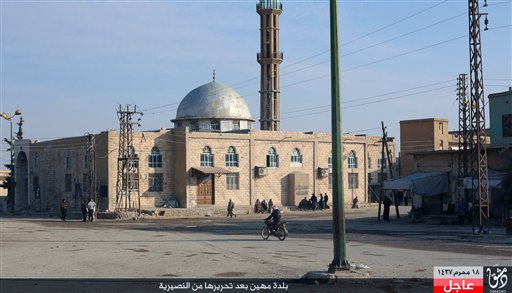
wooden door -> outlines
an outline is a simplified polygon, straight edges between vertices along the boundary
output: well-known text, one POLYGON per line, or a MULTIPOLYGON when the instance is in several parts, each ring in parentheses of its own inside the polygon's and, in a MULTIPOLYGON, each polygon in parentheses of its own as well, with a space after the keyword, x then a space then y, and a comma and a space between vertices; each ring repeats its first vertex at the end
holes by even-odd
POLYGON ((214 195, 213 184, 213 175, 209 174, 204 174, 206 175, 202 175, 198 176, 197 199, 197 204, 200 205, 210 205, 214 204, 214 200, 213 193, 214 195))

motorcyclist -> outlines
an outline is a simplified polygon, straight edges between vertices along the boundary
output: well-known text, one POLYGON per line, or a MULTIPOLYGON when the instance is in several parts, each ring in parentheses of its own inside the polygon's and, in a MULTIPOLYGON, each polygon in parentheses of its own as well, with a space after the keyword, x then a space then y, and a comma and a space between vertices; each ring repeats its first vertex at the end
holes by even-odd
POLYGON ((281 217, 281 213, 277 205, 273 205, 272 209, 272 213, 265 219, 265 222, 267 226, 270 230, 271 232, 275 232, 276 229, 278 224, 280 223, 281 217))

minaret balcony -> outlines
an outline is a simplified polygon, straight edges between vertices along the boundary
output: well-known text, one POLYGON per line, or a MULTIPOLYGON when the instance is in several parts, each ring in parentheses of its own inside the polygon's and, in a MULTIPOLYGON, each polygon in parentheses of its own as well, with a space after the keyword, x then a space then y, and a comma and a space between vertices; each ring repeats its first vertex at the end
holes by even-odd
POLYGON ((257 11, 262 10, 282 10, 282 3, 276 0, 261 0, 259 4, 258 2, 256 5, 257 11))
POLYGON ((275 52, 273 53, 257 53, 257 58, 258 62, 262 62, 267 61, 267 62, 274 61, 282 61, 283 59, 283 52, 275 52))

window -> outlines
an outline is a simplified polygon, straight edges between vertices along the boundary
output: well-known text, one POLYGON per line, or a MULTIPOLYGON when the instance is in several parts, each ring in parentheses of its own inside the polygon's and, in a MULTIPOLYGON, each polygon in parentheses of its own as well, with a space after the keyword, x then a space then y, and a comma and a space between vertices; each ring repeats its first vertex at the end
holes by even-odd
POLYGON ((271 147, 268 152, 267 154, 266 161, 266 166, 269 167, 279 167, 279 157, 277 153, 275 148, 271 147))
POLYGON ((505 114, 503 115, 502 116, 502 136, 503 138, 508 137, 512 137, 512 114, 505 114))
POLYGON ((330 189, 334 188, 332 186, 332 176, 333 178, 332 173, 330 173, 328 179, 329 189, 330 189))
POLYGON ((239 120, 235 120, 234 122, 233 120, 233 124, 232 129, 235 130, 240 130, 240 122, 239 120))
POLYGON ((444 149, 443 144, 443 140, 440 140, 439 143, 439 149, 442 150, 444 149))
POLYGON ((38 164, 38 154, 36 151, 33 155, 33 168, 37 168, 38 164))
POLYGON ((206 145, 203 149, 202 153, 200 156, 200 166, 213 167, 214 165, 214 161, 213 163, 214 158, 212 153, 211 152, 211 148, 207 146, 206 145))
POLYGON ((163 174, 161 173, 157 173, 153 174, 148 174, 148 191, 151 192, 162 192, 163 190, 163 174))
POLYGON ((383 159, 379 158, 377 163, 379 164, 377 166, 380 171, 381 167, 385 169, 387 165, 386 163, 386 159, 382 160, 383 159))
POLYGON ((439 130, 442 135, 444 131, 444 126, 442 122, 440 122, 439 125, 439 130))
POLYGON ((370 169, 371 167, 371 157, 368 157, 368 164, 367 168, 370 169))
POLYGON ((238 159, 238 154, 236 154, 236 149, 232 146, 230 146, 226 155, 225 156, 225 166, 228 167, 237 167, 239 166, 238 159))
POLYGON ((138 162, 137 155, 134 148, 131 145, 128 149, 128 168, 130 169, 134 168, 138 168, 138 162))
MULTIPOLYGON (((139 189, 139 185, 138 174, 134 173, 128 173, 128 187, 129 191, 138 191, 139 189)), ((126 187, 126 176, 123 176, 122 187, 124 190, 126 187)))
POLYGON ((65 168, 66 170, 71 168, 71 157, 70 150, 67 150, 65 158, 65 168))
POLYGON ((291 163, 294 164, 292 163, 300 164, 302 167, 303 158, 301 154, 300 155, 300 150, 297 148, 295 148, 292 153, 291 158, 291 163))
POLYGON ((65 174, 65 192, 71 192, 72 190, 72 179, 71 174, 65 174))
POLYGON ((226 175, 226 185, 227 190, 239 190, 239 173, 232 173, 226 175))
POLYGON ((358 187, 358 173, 348 173, 348 181, 349 189, 357 189, 358 187))
POLYGON ((328 158, 328 168, 332 168, 332 153, 328 158))
POLYGON ((84 169, 88 169, 89 167, 89 155, 87 151, 88 150, 85 150, 83 155, 84 165, 84 169))
POLYGON ((357 168, 357 157, 354 150, 349 153, 348 160, 348 168, 357 168))
POLYGON ((151 150, 148 161, 149 163, 149 167, 152 168, 161 168, 162 166, 162 156, 158 147, 154 146, 151 150))
POLYGON ((211 128, 211 130, 218 131, 220 131, 220 124, 219 120, 211 120, 210 126, 211 128))
POLYGON ((89 186, 88 173, 83 173, 83 190, 84 192, 88 192, 89 186))
POLYGON ((190 123, 190 130, 194 131, 198 131, 199 129, 199 123, 198 121, 194 121, 190 123))

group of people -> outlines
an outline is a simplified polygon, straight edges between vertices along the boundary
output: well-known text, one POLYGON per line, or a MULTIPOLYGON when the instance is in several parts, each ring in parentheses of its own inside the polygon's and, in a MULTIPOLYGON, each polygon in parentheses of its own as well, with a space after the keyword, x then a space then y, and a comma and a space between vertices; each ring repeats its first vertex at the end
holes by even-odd
MULTIPOLYGON (((87 219, 91 222, 95 221, 94 220, 94 214, 96 207, 96 203, 90 198, 87 200, 83 200, 81 204, 82 219, 84 223, 85 221, 86 223, 87 219)), ((66 221, 67 216, 67 212, 69 205, 66 199, 62 199, 62 200, 60 204, 61 220, 66 221)))
POLYGON ((314 193, 313 193, 310 199, 308 200, 305 196, 300 202, 298 206, 299 210, 303 211, 312 210, 314 211, 318 209, 322 210, 323 209, 327 209, 329 208, 328 201, 329 198, 326 192, 323 196, 320 192, 320 199, 318 199, 314 193))
POLYGON ((254 205, 254 213, 269 213, 273 211, 273 208, 274 204, 272 200, 273 199, 269 199, 268 204, 264 198, 260 203, 259 199, 257 199, 254 205))

